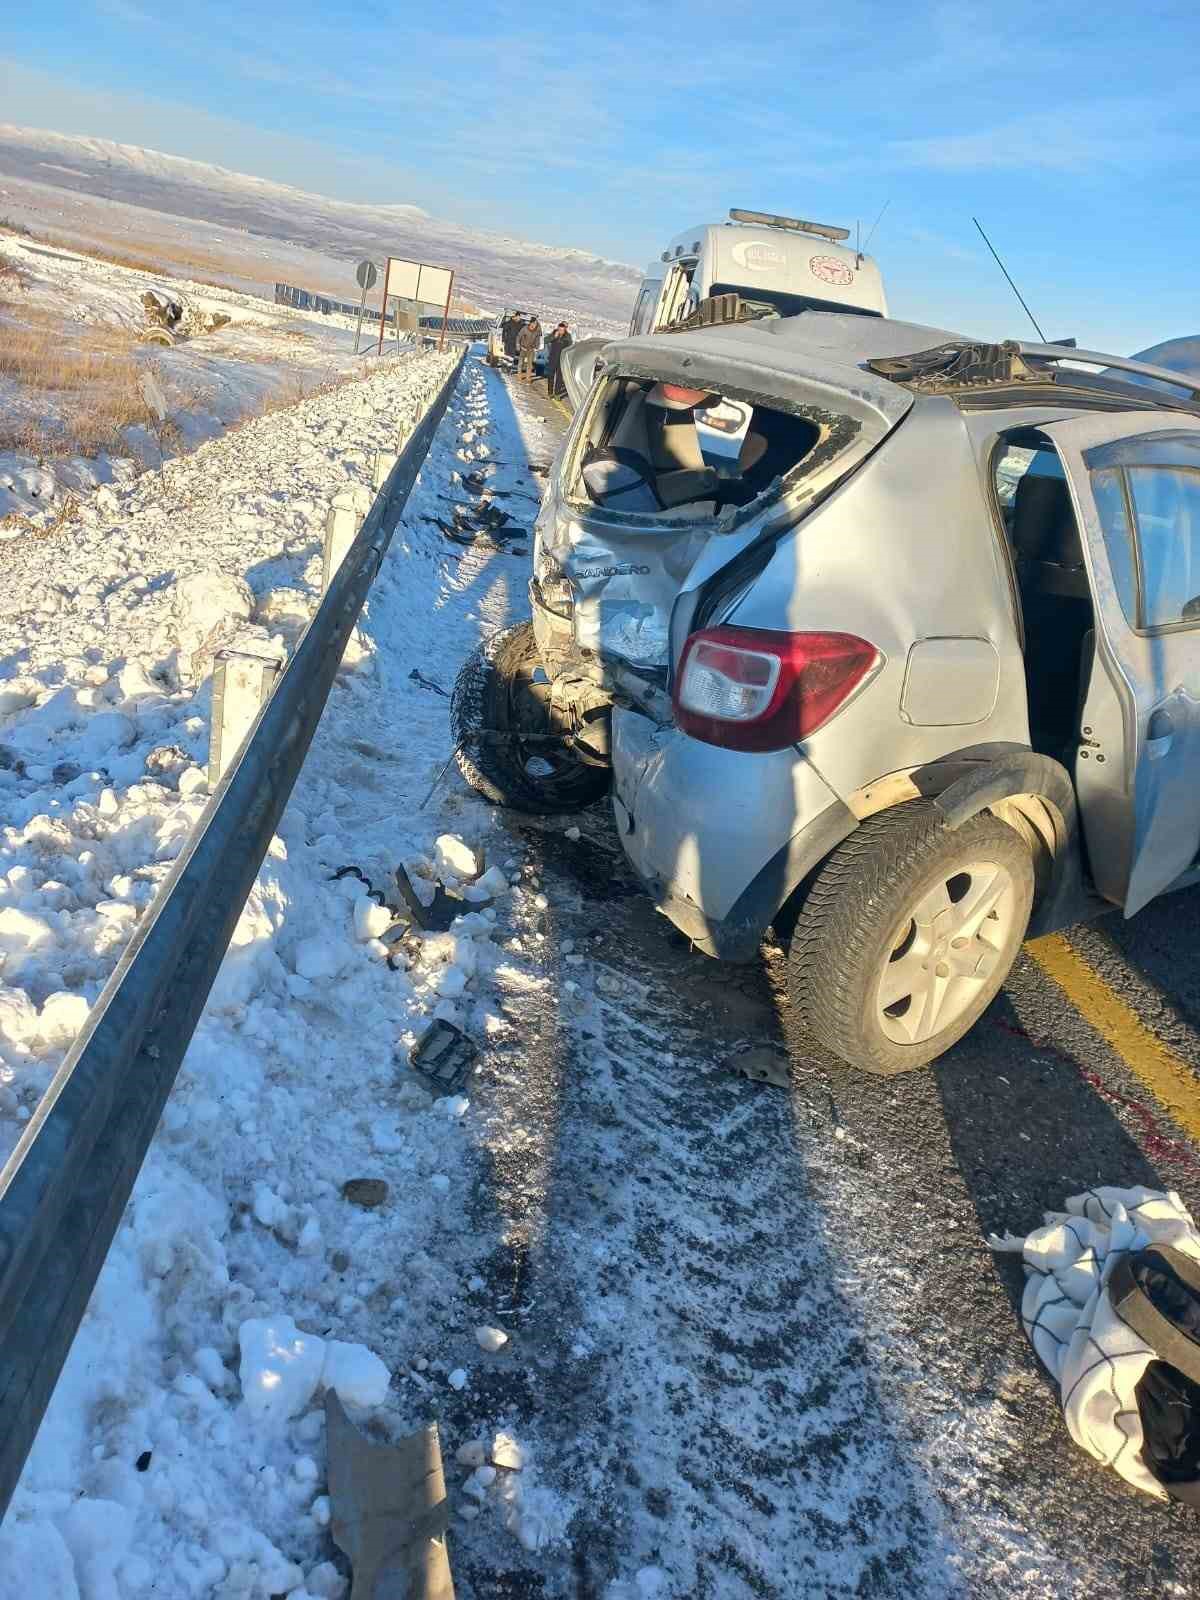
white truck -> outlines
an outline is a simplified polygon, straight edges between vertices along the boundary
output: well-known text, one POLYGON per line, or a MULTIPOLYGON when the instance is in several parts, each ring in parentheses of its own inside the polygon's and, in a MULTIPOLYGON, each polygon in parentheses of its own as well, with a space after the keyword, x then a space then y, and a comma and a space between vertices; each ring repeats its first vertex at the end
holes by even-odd
POLYGON ((735 208, 725 224, 704 224, 679 234, 647 269, 631 319, 630 334, 634 336, 670 328, 688 316, 705 297, 736 292, 747 307, 765 314, 792 315, 810 309, 887 316, 887 307, 881 275, 873 259, 843 243, 850 237, 848 229, 735 208))
MULTIPOLYGON (((883 317, 889 314, 881 274, 873 258, 846 245, 849 229, 754 211, 732 209, 727 223, 703 224, 678 234, 646 270, 631 318, 630 336, 667 331, 679 326, 705 302, 721 295, 736 294, 741 304, 740 316, 792 316, 811 309, 883 317)), ((571 405, 577 406, 591 384, 600 350, 611 340, 598 338, 580 341, 564 356, 563 375, 571 405)))

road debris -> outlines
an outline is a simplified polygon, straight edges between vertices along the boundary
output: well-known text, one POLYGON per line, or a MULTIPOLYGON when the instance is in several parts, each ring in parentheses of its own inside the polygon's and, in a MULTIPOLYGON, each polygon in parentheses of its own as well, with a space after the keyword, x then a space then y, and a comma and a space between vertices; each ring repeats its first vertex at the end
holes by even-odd
POLYGON ((173 345, 177 340, 190 338, 228 326, 231 320, 228 314, 204 310, 183 296, 171 296, 157 290, 146 290, 141 297, 148 327, 143 337, 147 342, 173 345))
POLYGON ((415 1045, 410 1057, 410 1066, 445 1092, 453 1093, 461 1088, 478 1053, 478 1047, 460 1028, 441 1018, 436 1018, 415 1045))
POLYGON ((329 1493, 332 1535, 339 1548, 350 1558, 354 1572, 353 1600, 454 1600, 454 1588, 445 1539, 449 1513, 437 1425, 433 1424, 387 1446, 364 1438, 351 1423, 338 1397, 330 1391, 326 1397, 329 1493))
POLYGON ((768 1084, 786 1089, 791 1087, 792 1080, 790 1059, 786 1051, 773 1043, 765 1042, 748 1042, 735 1050, 727 1060, 726 1065, 732 1072, 756 1082, 768 1084))
POLYGON ((449 699, 449 692, 435 681, 427 677, 417 668, 413 668, 409 674, 410 681, 414 681, 422 687, 449 699))
POLYGON ((1044 1224, 1025 1236, 991 1235, 991 1249, 1021 1253, 1027 1277, 1021 1320, 1038 1356, 1059 1384, 1067 1429, 1077 1444, 1136 1488, 1159 1499, 1176 1498, 1200 1506, 1200 1234, 1177 1193, 1105 1186, 1066 1198, 1064 1212, 1046 1212, 1044 1224))
POLYGON ((342 1194, 347 1201, 364 1209, 374 1209, 384 1204, 388 1197, 389 1189, 387 1182, 377 1178, 355 1178, 347 1181, 342 1187, 342 1194))
POLYGON ((479 911, 492 903, 491 899, 472 901, 453 891, 448 891, 440 882, 436 885, 431 899, 427 902, 421 898, 405 866, 401 863, 394 871, 400 893, 413 922, 424 931, 443 932, 448 930, 457 917, 473 911, 479 911))

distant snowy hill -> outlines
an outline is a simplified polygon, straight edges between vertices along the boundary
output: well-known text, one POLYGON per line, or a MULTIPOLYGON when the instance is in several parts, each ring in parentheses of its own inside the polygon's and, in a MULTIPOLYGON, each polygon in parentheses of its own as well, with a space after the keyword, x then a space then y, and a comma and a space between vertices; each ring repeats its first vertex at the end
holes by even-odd
POLYGON ((408 255, 456 267, 458 291, 490 310, 513 302, 554 311, 568 310, 625 325, 641 274, 634 268, 578 250, 539 244, 443 222, 412 205, 347 203, 227 169, 99 138, 71 136, 0 123, 0 175, 76 194, 212 224, 315 251, 328 258, 352 262, 364 256, 408 255))

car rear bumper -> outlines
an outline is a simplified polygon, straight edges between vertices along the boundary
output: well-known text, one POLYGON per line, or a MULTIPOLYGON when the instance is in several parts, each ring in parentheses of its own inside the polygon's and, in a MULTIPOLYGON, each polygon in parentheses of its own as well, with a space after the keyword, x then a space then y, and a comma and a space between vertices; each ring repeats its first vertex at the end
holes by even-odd
POLYGON ((700 950, 724 960, 752 960, 769 925, 796 887, 856 826, 855 819, 808 762, 793 749, 765 754, 734 753, 694 740, 674 728, 660 728, 646 717, 618 708, 613 713, 614 815, 623 847, 658 907, 700 950))

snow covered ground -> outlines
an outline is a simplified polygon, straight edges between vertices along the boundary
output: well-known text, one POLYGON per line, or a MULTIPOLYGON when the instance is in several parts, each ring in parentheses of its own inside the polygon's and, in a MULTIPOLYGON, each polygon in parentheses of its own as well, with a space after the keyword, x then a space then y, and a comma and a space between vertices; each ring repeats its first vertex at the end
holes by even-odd
MULTIPOLYGON (((481 616, 502 619, 509 581, 452 561, 447 585, 429 554, 445 543, 425 519, 440 511, 478 404, 470 395, 456 403, 350 651, 293 803, 249 904, 0 1539, 0 1594, 93 1600, 143 1593, 237 1596, 342 1592, 319 1558, 326 1546, 321 1435, 310 1401, 319 1380, 362 1404, 380 1401, 388 1374, 351 1345, 401 1319, 420 1353, 423 1301, 446 1290, 429 1247, 457 1184, 464 1099, 439 1104, 396 1073, 395 1052, 434 1008, 467 1014, 476 973, 506 961, 484 917, 416 952, 409 973, 386 966, 361 885, 329 882, 330 873, 352 861, 383 882, 399 851, 433 848, 435 820, 398 821, 397 775, 418 788, 429 781, 445 723, 442 698, 407 681, 412 665, 447 676, 481 616), (365 1173, 390 1183, 392 1202, 380 1213, 343 1200, 341 1184, 365 1173), (463 612, 447 605, 447 591, 484 590, 463 612), (286 1362, 291 1375, 273 1388, 265 1374, 286 1362), (288 1316, 313 1336, 298 1344, 288 1316)), ((417 386, 440 377, 450 359, 429 355, 255 423, 117 494, 100 490, 84 523, 49 539, 13 542, 0 631, 0 953, 0 1112, 9 1148, 203 804, 212 650, 232 636, 279 644, 296 635, 316 604, 323 506, 335 490, 366 478, 368 449, 388 446, 417 386)))
POLYGON ((14 515, 36 526, 50 524, 62 513, 66 499, 104 484, 128 484, 143 466, 185 451, 268 407, 292 401, 311 390, 369 372, 378 358, 372 352, 355 357, 352 320, 278 307, 250 294, 101 260, 0 230, 0 266, 14 268, 13 280, 0 280, 0 339, 34 331, 44 342, 45 383, 8 374, 0 362, 0 540, 23 526, 3 520, 14 515), (87 456, 71 451, 72 409, 86 408, 89 387, 65 392, 52 369, 57 350, 89 352, 94 346, 102 371, 97 386, 126 382, 131 389, 138 374, 153 373, 167 402, 167 433, 161 438, 153 428, 152 413, 132 394, 142 419, 122 430, 118 446, 87 456), (182 302, 195 314, 228 318, 227 325, 166 348, 134 343, 148 326, 142 297, 148 290, 182 302), (18 447, 5 448, 5 439, 21 439, 18 447))

